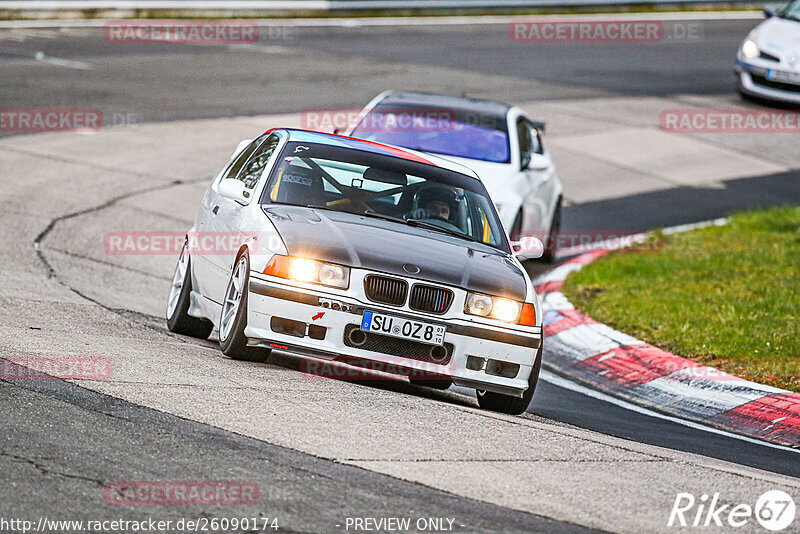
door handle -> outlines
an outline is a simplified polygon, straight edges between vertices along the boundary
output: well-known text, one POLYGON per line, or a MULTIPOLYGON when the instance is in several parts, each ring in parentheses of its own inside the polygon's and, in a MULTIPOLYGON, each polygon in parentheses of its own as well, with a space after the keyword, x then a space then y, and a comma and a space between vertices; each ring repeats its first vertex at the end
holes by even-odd
POLYGON ((212 212, 215 216, 217 214, 219 210, 219 206, 215 206, 212 211, 212 212))

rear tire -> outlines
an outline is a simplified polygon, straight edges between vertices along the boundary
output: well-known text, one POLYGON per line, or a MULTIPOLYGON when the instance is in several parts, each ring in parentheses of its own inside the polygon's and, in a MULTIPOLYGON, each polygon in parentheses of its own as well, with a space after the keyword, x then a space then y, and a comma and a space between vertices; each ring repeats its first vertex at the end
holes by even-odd
POLYGON ((533 398, 537 384, 541 367, 542 353, 542 347, 541 343, 536 356, 535 362, 528 381, 529 386, 521 398, 487 391, 477 391, 477 396, 478 402, 481 408, 491 411, 513 415, 519 415, 525 413, 533 398))
POLYGON ((168 300, 166 315, 168 329, 172 332, 202 339, 207 339, 213 329, 213 323, 208 320, 195 317, 188 315, 191 299, 191 265, 186 243, 183 248, 178 259, 168 300))
POLYGON ((246 361, 263 362, 268 358, 270 351, 266 349, 248 346, 244 332, 247 322, 247 312, 249 273, 249 254, 244 250, 237 258, 226 290, 219 323, 220 339, 220 345, 223 353, 233 359, 246 361))

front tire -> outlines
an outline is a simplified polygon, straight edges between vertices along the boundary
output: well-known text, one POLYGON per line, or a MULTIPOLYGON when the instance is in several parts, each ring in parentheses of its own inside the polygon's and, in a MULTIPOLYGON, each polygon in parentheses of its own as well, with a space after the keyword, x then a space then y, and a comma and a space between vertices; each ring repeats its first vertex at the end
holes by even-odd
POLYGON ((269 355, 269 350, 255 347, 249 347, 244 332, 247 322, 247 312, 249 273, 249 254, 244 250, 237 258, 235 265, 227 286, 219 323, 219 331, 220 345, 223 353, 230 358, 238 360, 261 362, 265 361, 269 355))
POLYGON ((522 210, 516 216, 512 225, 512 228, 509 236, 512 242, 516 242, 520 240, 522 232, 522 210))
POLYGON ((559 198, 553 215, 544 253, 541 258, 542 261, 546 263, 552 263, 556 260, 557 246, 562 220, 562 199, 559 198))
POLYGON ((537 385, 541 367, 542 353, 542 345, 540 344, 534 365, 529 378, 529 386, 521 398, 492 392, 477 390, 477 397, 479 406, 484 409, 491 411, 513 415, 519 415, 525 413, 532 400, 537 385))
POLYGON ((413 385, 418 386, 427 387, 439 390, 445 390, 449 388, 452 384, 452 380, 448 378, 432 378, 409 378, 409 382, 413 385))
POLYGON ((166 313, 168 329, 172 332, 202 339, 207 339, 213 329, 213 322, 188 315, 191 299, 191 271, 190 260, 186 244, 185 243, 177 262, 169 295, 166 313))

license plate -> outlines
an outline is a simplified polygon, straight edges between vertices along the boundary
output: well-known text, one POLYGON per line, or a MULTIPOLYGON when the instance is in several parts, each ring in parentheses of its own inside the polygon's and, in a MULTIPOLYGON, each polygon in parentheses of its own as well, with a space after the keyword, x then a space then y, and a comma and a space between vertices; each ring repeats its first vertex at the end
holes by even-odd
POLYGON ((767 79, 774 81, 796 84, 800 84, 800 73, 796 73, 774 70, 771 69, 767 71, 767 79))
POLYGON ((446 330, 445 326, 437 325, 385 315, 369 311, 365 311, 362 317, 361 330, 378 334, 435 345, 442 345, 446 330))

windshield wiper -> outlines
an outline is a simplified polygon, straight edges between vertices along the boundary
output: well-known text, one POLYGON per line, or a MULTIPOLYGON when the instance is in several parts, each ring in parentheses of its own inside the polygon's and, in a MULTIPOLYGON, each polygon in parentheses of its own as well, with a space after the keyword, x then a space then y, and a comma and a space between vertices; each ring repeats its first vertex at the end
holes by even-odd
POLYGON ((437 231, 444 233, 463 239, 473 242, 478 242, 477 240, 470 236, 461 232, 447 228, 439 226, 435 224, 413 218, 411 219, 404 219, 407 225, 409 225, 437 231))
POLYGON ((370 209, 363 212, 362 215, 381 219, 389 221, 396 222, 404 224, 408 224, 408 220, 401 218, 383 214, 370 209))

